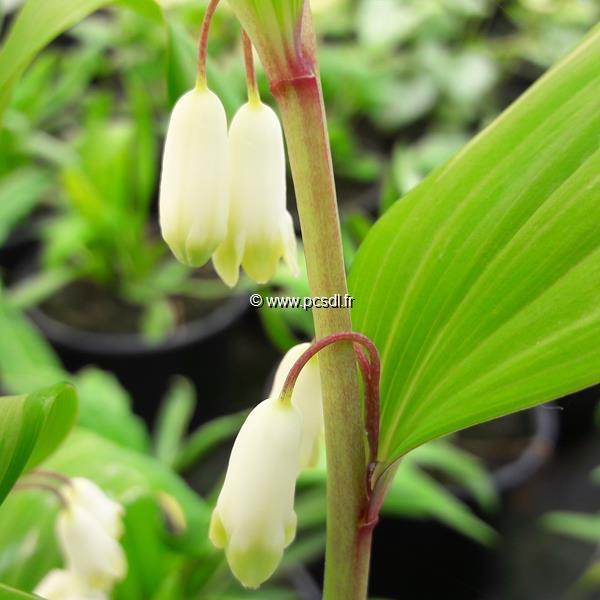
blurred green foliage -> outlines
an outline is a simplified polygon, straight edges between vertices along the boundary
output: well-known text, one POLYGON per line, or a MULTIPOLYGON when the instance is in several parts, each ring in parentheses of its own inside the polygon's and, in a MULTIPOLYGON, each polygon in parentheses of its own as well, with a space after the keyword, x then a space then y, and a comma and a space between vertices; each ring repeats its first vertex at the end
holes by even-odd
MULTIPOLYGON (((16 70, 9 83, 15 87, 0 130, 0 244, 33 210, 44 217, 33 225, 43 233, 42 273, 13 291, 15 303, 23 307, 38 303, 75 279, 86 278, 112 290, 127 302, 143 305, 140 326, 148 339, 159 340, 178 320, 169 298, 178 294, 205 297, 223 296, 224 288, 190 280, 190 271, 171 262, 154 226, 160 149, 170 107, 194 81, 197 32, 207 2, 171 0, 123 0, 80 21, 39 54, 17 83, 15 79, 44 43, 103 2, 96 0, 77 6, 77 13, 56 11, 42 38, 31 36, 30 48, 10 38, 7 26, 0 61, 16 70)), ((446 160, 546 69, 575 44, 600 15, 598 3, 587 0, 311 0, 320 41, 319 59, 344 228, 346 257, 349 262, 376 215, 417 184, 427 173, 446 160)), ((222 4, 211 29, 209 75, 211 87, 220 95, 230 118, 245 99, 245 87, 238 26, 226 3, 222 4)), ((286 348, 296 339, 294 331, 311 336, 310 314, 262 314, 267 330, 279 347, 286 348)), ((18 31, 39 31, 46 13, 36 9, 38 0, 30 0, 18 31)), ((285 295, 307 290, 306 282, 292 283, 283 272, 277 287, 285 295)), ((264 74, 258 72, 262 94, 270 98, 264 74)))
MULTIPOLYGON (((127 506, 125 547, 131 569, 115 598, 244 597, 224 566, 223 557, 205 542, 213 491, 204 499, 192 492, 175 471, 188 472, 237 431, 242 415, 232 415, 187 432, 196 396, 186 380, 176 381, 165 402, 152 437, 131 411, 130 398, 113 376, 93 368, 68 375, 51 350, 14 308, 38 302, 78 277, 90 278, 144 308, 143 327, 149 337, 157 340, 174 324, 168 298, 179 293, 199 297, 222 294, 224 290, 195 284, 188 270, 168 259, 155 227, 156 180, 169 109, 194 80, 197 29, 206 3, 198 0, 160 0, 160 12, 151 0, 127 0, 82 20, 36 57, 14 88, 0 128, 0 245, 34 210, 41 216, 43 277, 13 289, 12 304, 0 304, 0 373, 3 387, 18 394, 64 379, 74 382, 79 390, 80 412, 77 429, 47 465, 68 473, 91 477, 127 506), (187 517, 185 532, 172 532, 161 492, 171 495, 187 517)), ((336 176, 339 182, 346 258, 350 261, 375 218, 455 152, 548 67, 575 45, 600 14, 600 6, 591 0, 312 0, 321 45, 319 55, 336 176)), ((492 543, 495 532, 432 477, 432 470, 462 484, 486 511, 495 506, 494 488, 479 461, 441 440, 410 453, 401 465, 383 510, 388 514, 437 519, 483 543, 492 543)), ((41 493, 12 494, 0 511, 0 579, 29 590, 58 559, 52 533, 55 505, 41 493)), ((211 30, 209 80, 231 116, 244 101, 245 89, 238 26, 224 2, 211 30)), ((325 473, 322 465, 302 478, 298 496, 301 537, 287 555, 282 570, 318 555, 323 547, 325 473)), ((266 310, 260 313, 267 332, 282 350, 313 333, 310 312, 266 310)), ((297 296, 309 295, 306 276, 294 281, 284 269, 268 291, 297 296)), ((276 583, 260 596, 283 599, 291 595, 276 583)), ((47 40, 32 37, 31 59, 47 40)), ((258 73, 262 94, 269 98, 265 77, 258 73)))

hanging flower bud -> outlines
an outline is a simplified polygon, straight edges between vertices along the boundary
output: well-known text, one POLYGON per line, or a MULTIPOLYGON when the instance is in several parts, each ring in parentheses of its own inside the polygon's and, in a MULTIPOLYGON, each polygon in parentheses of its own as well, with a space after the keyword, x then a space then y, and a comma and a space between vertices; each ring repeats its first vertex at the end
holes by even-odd
POLYGON ((205 87, 198 87, 183 95, 174 107, 168 127, 163 156, 159 204, 160 224, 163 237, 177 258, 185 264, 197 267, 206 263, 215 249, 222 241, 226 233, 228 209, 227 152, 227 124, 226 115, 222 104, 216 95, 205 87))
POLYGON ((67 569, 85 582, 88 587, 109 590, 116 581, 122 579, 125 575, 127 566, 124 552, 117 539, 122 533, 122 507, 105 495, 100 488, 90 481, 80 478, 75 478, 61 490, 66 503, 65 507, 59 513, 56 524, 56 533, 61 550, 64 556, 67 569))
POLYGON ((123 528, 122 519, 124 511, 123 506, 114 501, 105 494, 95 483, 88 479, 77 477, 70 479, 70 484, 66 486, 61 490, 67 501, 78 505, 93 514, 99 524, 106 532, 110 537, 119 538, 123 532, 123 528))
POLYGON ((266 283, 274 274, 282 255, 293 273, 297 274, 296 240, 291 216, 286 209, 285 155, 282 131, 278 118, 272 109, 259 101, 251 101, 240 108, 232 122, 229 133, 230 208, 227 236, 213 256, 214 266, 222 279, 231 287, 238 282, 240 263, 251 278, 260 283, 266 283))
MULTIPOLYGON (((294 385, 292 396, 292 402, 301 414, 303 422, 302 438, 300 454, 300 469, 313 467, 318 463, 321 438, 324 428, 323 407, 320 376, 317 356, 315 355, 303 368, 294 385)), ((301 355, 311 346, 308 342, 292 347, 284 356, 276 372, 270 396, 272 398, 277 398, 281 392, 285 380, 291 368, 301 355)))
POLYGON ((108 600, 108 594, 102 590, 91 588, 79 577, 74 573, 66 570, 58 569, 54 569, 49 572, 35 588, 34 593, 38 596, 47 600, 108 600))
POLYGON ((295 536, 296 518, 293 506, 301 439, 302 419, 296 408, 290 403, 282 403, 275 398, 265 400, 253 409, 240 430, 232 450, 224 483, 212 515, 209 535, 212 542, 217 548, 224 548, 229 565, 236 578, 246 587, 255 588, 271 576, 281 560, 284 548, 288 546, 295 536))
POLYGON ((107 533, 93 515, 78 505, 72 503, 58 515, 56 533, 63 553, 68 570, 74 572, 92 586, 102 589, 111 587, 115 581, 123 578, 126 572, 126 561, 123 550, 117 541, 107 533))

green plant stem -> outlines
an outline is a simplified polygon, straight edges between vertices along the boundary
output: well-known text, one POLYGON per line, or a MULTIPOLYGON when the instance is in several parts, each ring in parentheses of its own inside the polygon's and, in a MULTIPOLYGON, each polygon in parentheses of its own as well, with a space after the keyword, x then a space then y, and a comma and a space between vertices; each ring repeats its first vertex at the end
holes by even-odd
MULTIPOLYGON (((353 346, 350 341, 325 348, 319 356, 323 390, 328 477, 327 482, 327 539, 325 569, 324 596, 326 600, 366 599, 371 530, 359 528, 367 505, 365 440, 353 346)), ((336 293, 345 294, 347 290, 333 172, 320 83, 315 74, 305 75, 270 83, 279 105, 284 126, 300 218, 310 287, 313 296, 329 296, 336 293)), ((317 339, 333 334, 351 330, 350 312, 345 309, 322 309, 313 311, 317 339)))

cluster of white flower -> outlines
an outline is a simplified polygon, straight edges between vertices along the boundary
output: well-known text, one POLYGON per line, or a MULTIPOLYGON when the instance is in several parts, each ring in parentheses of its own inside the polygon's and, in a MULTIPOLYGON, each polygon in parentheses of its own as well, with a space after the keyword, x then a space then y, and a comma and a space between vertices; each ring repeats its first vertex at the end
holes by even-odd
POLYGON ((215 269, 226 284, 232 287, 238 282, 240 265, 257 283, 265 283, 273 276, 282 256, 293 272, 297 272, 296 240, 291 216, 286 209, 285 153, 281 127, 276 113, 257 98, 252 98, 237 112, 228 131, 225 111, 219 98, 204 85, 199 85, 179 98, 173 110, 168 128, 163 157, 159 204, 162 235, 177 258, 183 263, 196 267, 203 266, 212 256, 215 269))
POLYGON ((312 466, 318 461, 320 440, 323 433, 323 411, 319 370, 316 355, 307 363, 296 381, 290 403, 280 401, 279 397, 286 377, 292 366, 310 344, 300 344, 291 349, 284 357, 277 371, 270 397, 254 408, 243 425, 233 446, 224 483, 211 519, 210 539, 216 547, 225 549, 226 557, 233 573, 245 587, 256 588, 273 574, 282 558, 284 549, 294 540, 296 529, 296 516, 293 508, 296 479, 301 469, 312 466))
POLYGON ((73 478, 59 491, 66 502, 59 513, 56 523, 56 536, 64 558, 65 568, 52 570, 45 576, 35 589, 36 594, 48 600, 107 600, 114 584, 125 576, 127 567, 124 551, 118 541, 123 532, 123 507, 108 497, 95 483, 83 478, 73 478))

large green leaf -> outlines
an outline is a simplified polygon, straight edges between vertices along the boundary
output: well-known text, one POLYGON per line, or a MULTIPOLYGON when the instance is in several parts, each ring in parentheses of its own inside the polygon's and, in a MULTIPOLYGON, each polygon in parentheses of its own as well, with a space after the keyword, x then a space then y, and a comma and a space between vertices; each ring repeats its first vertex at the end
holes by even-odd
MULTIPOLYGON (((0 51, 0 119, 11 98, 13 88, 27 67, 39 52, 56 37, 102 6, 116 2, 118 0, 27 0, 18 15, 0 51)), ((149 18, 157 20, 162 18, 160 9, 154 0, 121 0, 120 3, 127 5, 149 18)))
POLYGON ((444 434, 584 388, 600 380, 600 190, 599 184, 600 94, 600 28, 596 28, 572 54, 554 68, 460 153, 392 207, 372 229, 358 253, 350 275, 350 289, 356 300, 352 316, 355 328, 372 338, 382 354, 381 459, 387 463, 426 441, 444 434))
POLYGON ((60 384, 53 387, 27 395, 6 397, 0 398, 0 503, 2 502, 23 471, 39 463, 56 449, 73 425, 77 414, 77 400, 73 386, 66 384, 60 384))
POLYGON ((401 516, 407 516, 414 519, 434 519, 479 542, 486 545, 492 544, 496 538, 496 533, 489 525, 479 518, 464 504, 429 476, 408 463, 403 463, 389 489, 382 508, 382 515, 401 516))

